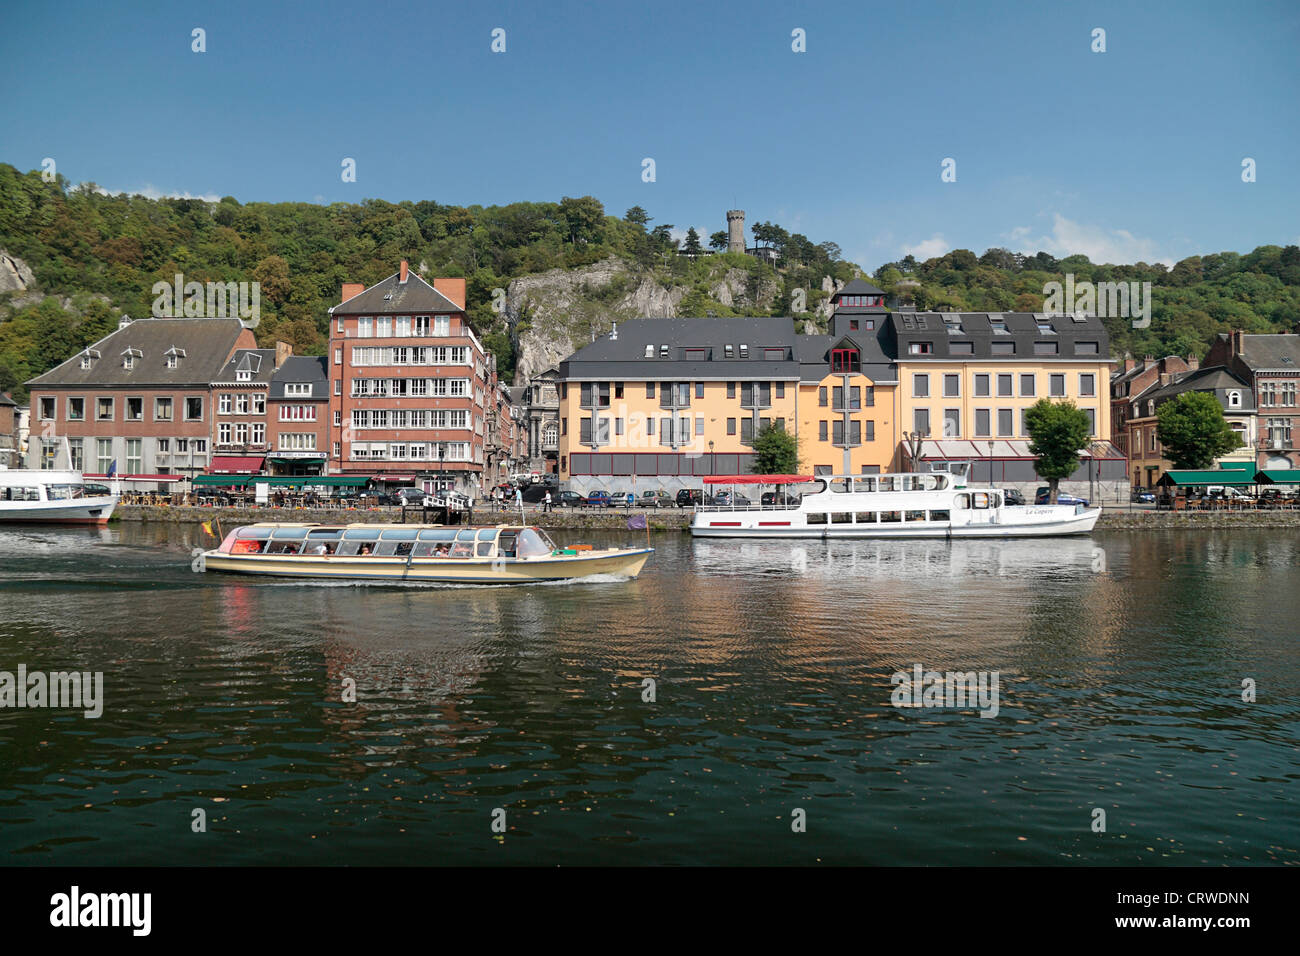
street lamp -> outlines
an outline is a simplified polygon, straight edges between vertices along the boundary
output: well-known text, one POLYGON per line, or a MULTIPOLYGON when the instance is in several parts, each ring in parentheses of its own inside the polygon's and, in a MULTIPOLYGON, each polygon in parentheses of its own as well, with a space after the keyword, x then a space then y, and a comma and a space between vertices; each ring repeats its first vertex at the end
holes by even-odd
POLYGON ((446 446, 446 442, 438 441, 439 465, 439 482, 440 490, 444 491, 447 490, 443 486, 445 483, 444 465, 446 446))
POLYGON ((993 467, 994 445, 995 444, 993 439, 989 439, 987 443, 989 451, 988 460, 989 469, 990 473, 989 477, 990 481, 990 487, 993 487, 994 483, 993 478, 993 467))
POLYGON ((716 474, 716 463, 714 457, 714 440, 709 440, 708 445, 710 456, 710 475, 712 476, 716 474))

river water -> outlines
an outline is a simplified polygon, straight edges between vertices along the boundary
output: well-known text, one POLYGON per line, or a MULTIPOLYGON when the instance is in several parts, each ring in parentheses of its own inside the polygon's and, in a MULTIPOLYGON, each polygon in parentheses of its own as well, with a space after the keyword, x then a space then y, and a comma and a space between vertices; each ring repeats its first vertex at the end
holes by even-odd
MULTIPOLYGON (((103 672, 102 716, 71 709, 0 709, 0 862, 7 864, 1025 864, 1300 864, 1300 539, 1290 530, 1175 531, 1022 542, 699 542, 665 533, 641 578, 513 587, 381 586, 253 580, 191 571, 190 548, 211 545, 198 528, 124 523, 99 530, 0 527, 0 670, 103 672), (893 707, 891 675, 923 670, 998 673, 998 714, 986 718, 970 707, 893 707)), ((636 533, 586 535, 598 543, 640 540, 636 533)))

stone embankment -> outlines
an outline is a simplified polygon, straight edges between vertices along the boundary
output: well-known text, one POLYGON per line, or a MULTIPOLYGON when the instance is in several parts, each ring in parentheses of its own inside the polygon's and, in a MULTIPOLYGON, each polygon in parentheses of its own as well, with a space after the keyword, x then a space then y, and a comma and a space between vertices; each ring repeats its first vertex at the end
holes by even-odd
MULTIPOLYGON (((231 508, 122 505, 115 514, 115 520, 194 523, 219 519, 222 529, 262 521, 340 523, 366 522, 379 523, 398 523, 403 520, 402 509, 393 507, 366 509, 231 508)), ((1185 528, 1300 528, 1300 510, 1274 510, 1235 512, 1180 512, 1114 509, 1104 511, 1097 525, 1097 530, 1159 530, 1185 528)), ((525 511, 525 522, 550 529, 595 530, 626 530, 629 516, 644 514, 652 531, 685 531, 693 512, 673 508, 647 511, 618 509, 565 509, 544 513, 529 506, 525 511)), ((519 510, 508 511, 476 510, 473 517, 476 525, 519 522, 519 510)), ((406 522, 421 522, 423 518, 419 509, 407 509, 406 522)), ((438 520, 431 512, 429 521, 438 520)))

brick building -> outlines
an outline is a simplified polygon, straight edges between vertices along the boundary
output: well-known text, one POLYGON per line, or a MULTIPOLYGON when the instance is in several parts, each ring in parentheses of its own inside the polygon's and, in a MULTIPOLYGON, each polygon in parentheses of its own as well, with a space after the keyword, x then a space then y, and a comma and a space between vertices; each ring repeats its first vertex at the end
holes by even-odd
POLYGON ((47 372, 29 381, 32 414, 27 465, 42 468, 69 467, 100 477, 113 470, 118 476, 168 486, 174 479, 202 473, 209 467, 213 429, 212 386, 238 351, 256 349, 253 333, 236 319, 144 319, 130 322, 47 372))
POLYGON ((7 392, 0 392, 0 465, 11 468, 21 467, 19 447, 17 404, 7 392))
POLYGON ((1250 386, 1257 414, 1256 422, 1255 459, 1259 470, 1283 470, 1300 468, 1300 404, 1297 397, 1300 384, 1300 334, 1247 334, 1239 330, 1217 335, 1205 360, 1205 365, 1223 365, 1250 386))
POLYGON ((301 476, 326 474, 331 423, 330 399, 326 357, 286 356, 272 373, 267 405, 268 450, 266 463, 269 473, 276 475, 301 476))
POLYGON ((487 418, 497 384, 493 361, 470 327, 466 315, 466 279, 440 277, 430 284, 402 262, 399 271, 367 289, 358 284, 344 284, 341 303, 330 310, 329 378, 330 382, 330 458, 341 475, 367 474, 395 484, 454 485, 473 491, 484 481, 487 462, 487 418))

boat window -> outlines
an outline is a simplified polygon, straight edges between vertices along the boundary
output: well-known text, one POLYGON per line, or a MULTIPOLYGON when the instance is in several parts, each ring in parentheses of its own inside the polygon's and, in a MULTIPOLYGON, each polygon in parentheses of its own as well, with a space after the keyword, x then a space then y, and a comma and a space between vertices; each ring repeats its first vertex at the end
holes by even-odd
POLYGON ((891 492, 897 490, 895 476, 881 476, 878 482, 879 490, 883 492, 891 492))
POLYGON ((307 528, 277 528, 273 530, 272 537, 275 539, 303 540, 307 535, 307 528))
POLYGON ((434 555, 435 548, 439 546, 435 541, 420 540, 415 543, 412 553, 414 557, 430 557, 434 555))
POLYGON ((74 493, 74 486, 68 485, 52 485, 47 485, 47 498, 50 500, 64 500, 79 496, 74 493))
POLYGON ((439 528, 437 529, 426 529, 420 530, 418 536, 420 541, 450 541, 454 539, 456 534, 455 529, 439 528))
POLYGON ((934 483, 933 487, 936 490, 943 490, 949 487, 949 482, 947 477, 941 474, 938 474, 931 477, 934 483))
POLYGON ((497 529, 480 529, 477 534, 477 539, 480 541, 490 541, 496 538, 497 534, 497 529))
POLYGON ((549 554, 552 549, 535 528, 525 528, 517 536, 516 552, 518 557, 523 558, 536 557, 549 554))
POLYGON ((332 528, 326 529, 313 529, 308 531, 308 538, 313 541, 320 540, 331 540, 336 541, 341 539, 343 534, 343 529, 332 528))
POLYGON ((917 522, 926 520, 926 510, 909 510, 905 512, 905 520, 909 522, 917 522))
POLYGON ((831 522, 834 524, 847 524, 852 523, 852 513, 833 513, 831 517, 831 522))
POLYGON ((884 511, 880 513, 880 523, 901 523, 901 512, 897 511, 884 511))
POLYGON ((950 521, 950 512, 947 510, 933 510, 929 512, 930 521, 950 521))
POLYGON ((261 553, 265 545, 265 541, 250 539, 241 539, 235 541, 231 548, 230 553, 235 554, 252 554, 261 553))
POLYGON ((835 478, 830 483, 831 490, 836 493, 847 493, 851 491, 851 479, 845 478, 835 478))
POLYGON ((487 540, 480 540, 477 544, 477 555, 480 557, 492 557, 495 545, 494 542, 487 540))
POLYGON ((412 541, 416 539, 419 529, 411 528, 405 529, 386 529, 381 532, 381 540, 386 541, 412 541))
POLYGON ((970 498, 969 494, 959 494, 955 496, 954 503, 954 507, 958 510, 968 510, 970 507, 970 498))
POLYGON ((821 479, 815 479, 811 490, 806 494, 819 494, 826 491, 826 482, 821 479))
POLYGON ((806 523, 810 525, 822 525, 827 523, 827 515, 824 513, 809 513, 806 519, 806 523))
POLYGON ((975 509, 987 509, 989 506, 989 494, 985 492, 977 492, 973 494, 973 503, 975 509))
POLYGON ((858 493, 869 493, 875 491, 876 479, 873 477, 869 478, 858 478, 854 480, 854 490, 858 493))
POLYGON ((459 541, 473 541, 476 535, 475 530, 471 529, 457 531, 456 540, 459 541))
POLYGON ((348 541, 363 542, 373 542, 379 540, 379 530, 375 529, 347 529, 344 534, 344 539, 348 541))
POLYGON ((302 539, 296 540, 272 540, 267 546, 266 553, 271 554, 296 554, 300 553, 303 543, 302 539))
POLYGON ((998 508, 1002 506, 1002 496, 999 494, 991 494, 991 507, 998 508))
POLYGON ((937 490, 940 486, 939 481, 935 475, 924 475, 917 480, 920 487, 924 490, 937 490))
POLYGON ((517 534, 514 530, 501 532, 498 542, 498 552, 501 557, 514 557, 515 553, 517 534))
POLYGON ((271 534, 271 529, 262 527, 242 527, 236 532, 238 539, 248 539, 265 540, 270 538, 271 534))
POLYGON ((858 512, 856 515, 856 523, 861 524, 869 524, 876 523, 876 512, 858 512))
POLYGON ((456 540, 451 547, 449 557, 456 559, 466 559, 472 556, 473 552, 473 545, 468 541, 456 540))

